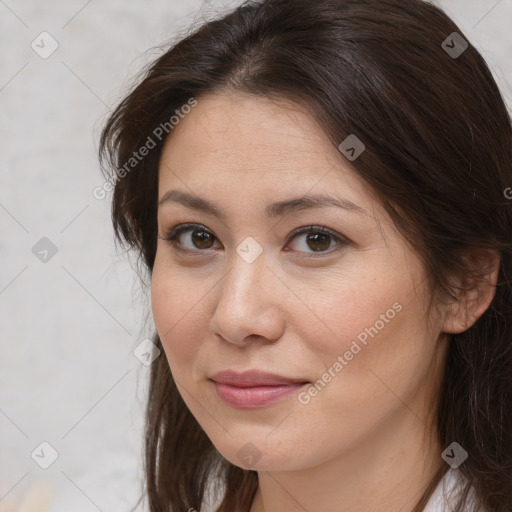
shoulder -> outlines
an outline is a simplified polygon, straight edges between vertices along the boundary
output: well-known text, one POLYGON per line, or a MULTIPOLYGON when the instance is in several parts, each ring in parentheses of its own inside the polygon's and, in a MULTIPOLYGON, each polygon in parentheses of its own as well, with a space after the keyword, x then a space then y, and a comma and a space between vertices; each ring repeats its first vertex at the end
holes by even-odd
MULTIPOLYGON (((463 475, 458 469, 450 469, 442 478, 424 509, 424 512, 450 512, 454 510, 460 498, 461 494, 467 483, 467 479, 463 475)), ((467 497, 467 504, 470 508, 464 508, 469 512, 487 512, 476 506, 476 493, 472 486, 467 497)))

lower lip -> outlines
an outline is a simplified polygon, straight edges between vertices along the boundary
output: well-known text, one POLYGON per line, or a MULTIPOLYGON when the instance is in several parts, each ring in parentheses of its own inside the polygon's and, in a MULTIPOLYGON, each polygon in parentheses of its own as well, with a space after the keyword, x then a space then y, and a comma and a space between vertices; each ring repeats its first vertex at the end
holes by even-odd
POLYGON ((235 408, 244 409, 251 409, 264 407, 273 403, 277 402, 294 393, 308 383, 270 386, 240 387, 233 386, 212 381, 219 397, 227 404, 235 408))

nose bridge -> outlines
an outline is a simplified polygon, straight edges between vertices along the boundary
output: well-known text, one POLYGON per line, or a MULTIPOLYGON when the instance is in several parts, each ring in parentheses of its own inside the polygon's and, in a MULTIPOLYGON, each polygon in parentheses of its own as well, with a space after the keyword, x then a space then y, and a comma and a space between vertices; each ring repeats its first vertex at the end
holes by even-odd
POLYGON ((244 254, 243 250, 245 249, 244 242, 237 249, 237 253, 232 256, 232 259, 222 287, 221 300, 229 302, 230 308, 235 312, 237 307, 245 309, 246 313, 249 307, 255 307, 257 300, 265 300, 261 289, 268 278, 265 274, 270 272, 266 267, 266 260, 262 252, 255 259, 253 253, 251 258, 245 257, 250 254, 251 249, 244 254))
POLYGON ((269 279, 275 279, 267 265, 267 260, 261 252, 253 259, 246 256, 251 252, 244 252, 244 242, 237 249, 237 253, 232 256, 227 272, 221 282, 217 302, 212 319, 212 330, 226 339, 234 343, 241 342, 248 336, 254 334, 270 338, 279 337, 278 333, 281 327, 276 295, 273 287, 269 286, 269 279))

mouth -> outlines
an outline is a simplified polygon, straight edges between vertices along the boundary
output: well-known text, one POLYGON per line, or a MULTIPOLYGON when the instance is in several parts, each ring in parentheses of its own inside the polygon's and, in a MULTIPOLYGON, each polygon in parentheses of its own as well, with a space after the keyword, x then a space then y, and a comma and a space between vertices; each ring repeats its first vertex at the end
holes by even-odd
POLYGON ((284 377, 279 375, 251 370, 241 373, 228 370, 217 373, 208 379, 215 388, 217 395, 223 402, 232 407, 239 409, 251 409, 264 407, 279 401, 289 396, 310 383, 304 379, 284 377))

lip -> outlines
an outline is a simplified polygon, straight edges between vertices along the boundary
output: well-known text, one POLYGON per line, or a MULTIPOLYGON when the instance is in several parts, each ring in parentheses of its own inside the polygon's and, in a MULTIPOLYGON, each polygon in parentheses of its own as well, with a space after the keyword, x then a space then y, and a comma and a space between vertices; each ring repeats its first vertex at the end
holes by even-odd
POLYGON ((218 396, 227 404, 235 408, 244 409, 251 409, 264 407, 283 399, 309 383, 305 379, 290 378, 274 374, 252 370, 239 373, 229 370, 225 370, 217 373, 210 377, 218 396))
POLYGON ((309 382, 306 379, 296 378, 290 378, 271 373, 263 372, 256 370, 248 370, 240 373, 232 370, 224 370, 216 373, 209 378, 217 383, 240 387, 273 386, 296 384, 304 384, 309 382))

